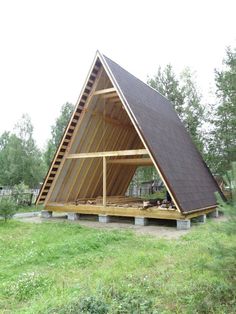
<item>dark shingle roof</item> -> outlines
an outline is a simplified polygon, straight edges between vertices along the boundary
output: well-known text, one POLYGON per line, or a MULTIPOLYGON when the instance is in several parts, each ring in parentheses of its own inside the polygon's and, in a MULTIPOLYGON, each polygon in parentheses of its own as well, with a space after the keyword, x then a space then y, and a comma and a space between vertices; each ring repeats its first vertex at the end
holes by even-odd
POLYGON ((216 203, 214 192, 220 190, 210 171, 197 150, 190 137, 176 113, 171 102, 156 91, 132 75, 110 59, 104 56, 106 62, 119 87, 123 94, 130 111, 143 137, 145 142, 152 154, 176 201, 183 212, 189 212, 193 210, 214 206, 216 203))

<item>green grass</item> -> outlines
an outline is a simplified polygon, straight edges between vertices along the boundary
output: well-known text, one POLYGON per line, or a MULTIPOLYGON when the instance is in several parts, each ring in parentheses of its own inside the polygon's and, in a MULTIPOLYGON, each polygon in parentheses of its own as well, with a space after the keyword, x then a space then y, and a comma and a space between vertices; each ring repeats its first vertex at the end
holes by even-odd
POLYGON ((33 204, 30 206, 22 206, 18 207, 17 211, 15 212, 18 213, 33 212, 37 211, 41 211, 43 208, 43 206, 39 205, 37 206, 33 204))
POLYGON ((223 269, 224 259, 215 248, 217 241, 226 247, 235 243, 235 236, 231 234, 226 234, 220 226, 226 223, 219 223, 216 228, 212 222, 194 229, 188 234, 177 240, 167 240, 144 236, 139 236, 129 231, 114 231, 85 228, 76 223, 62 222, 48 222, 40 224, 21 223, 16 221, 11 221, 7 223, 0 222, 0 313, 92 313, 96 314, 107 313, 230 313, 236 313, 235 292, 235 274, 230 275, 223 269), (216 268, 220 259, 221 268, 216 268))

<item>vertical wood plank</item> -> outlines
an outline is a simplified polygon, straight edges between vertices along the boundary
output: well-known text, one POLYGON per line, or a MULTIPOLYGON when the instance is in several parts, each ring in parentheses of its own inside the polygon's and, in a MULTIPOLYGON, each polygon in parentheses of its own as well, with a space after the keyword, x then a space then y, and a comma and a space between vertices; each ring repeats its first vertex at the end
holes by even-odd
POLYGON ((103 157, 103 206, 106 207, 106 165, 107 167, 106 162, 106 157, 103 157))

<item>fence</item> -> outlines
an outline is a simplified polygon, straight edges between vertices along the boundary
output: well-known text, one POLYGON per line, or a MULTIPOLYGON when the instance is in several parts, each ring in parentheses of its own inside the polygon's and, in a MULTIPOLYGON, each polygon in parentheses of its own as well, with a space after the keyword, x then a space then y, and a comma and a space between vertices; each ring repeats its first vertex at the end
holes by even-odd
POLYGON ((35 203, 35 201, 39 192, 39 189, 30 189, 26 191, 22 192, 19 192, 13 189, 7 188, 4 188, 0 189, 0 198, 5 196, 6 197, 8 196, 13 198, 16 203, 21 206, 30 206, 35 203))

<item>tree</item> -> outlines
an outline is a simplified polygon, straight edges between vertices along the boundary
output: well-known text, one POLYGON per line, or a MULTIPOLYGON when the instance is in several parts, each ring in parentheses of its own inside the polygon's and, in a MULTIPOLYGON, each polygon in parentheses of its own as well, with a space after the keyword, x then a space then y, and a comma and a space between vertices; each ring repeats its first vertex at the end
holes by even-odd
POLYGON ((171 65, 169 64, 163 69, 159 66, 157 73, 153 78, 149 78, 148 80, 148 84, 159 92, 173 103, 174 107, 178 114, 181 119, 183 114, 184 98, 181 86, 180 88, 180 83, 175 74, 171 65))
POLYGON ((4 132, 0 138, 0 184, 8 186, 12 186, 23 182, 29 186, 32 187, 38 186, 39 183, 42 179, 45 172, 45 168, 42 157, 41 153, 37 147, 33 138, 33 127, 29 115, 23 115, 21 120, 15 125, 13 133, 8 132, 4 132))
POLYGON ((47 143, 46 149, 44 153, 44 158, 47 165, 48 166, 50 166, 52 160, 56 150, 61 140, 63 134, 68 123, 74 108, 72 104, 67 102, 66 104, 62 105, 59 116, 56 120, 55 124, 51 127, 51 138, 47 143))
POLYGON ((236 49, 227 48, 226 53, 226 57, 223 61, 224 68, 220 71, 216 70, 215 72, 216 92, 217 99, 218 101, 215 106, 215 113, 213 119, 214 129, 211 133, 214 140, 213 145, 213 149, 217 166, 217 171, 220 175, 224 173, 230 168, 231 162, 236 160, 236 49))
POLYGON ((185 126, 187 130, 191 136, 195 144, 202 153, 203 151, 203 141, 202 128, 204 120, 204 114, 205 112, 202 104, 201 103, 201 96, 198 90, 197 85, 194 78, 194 74, 189 70, 191 69, 187 68, 181 72, 181 76, 182 88, 181 86, 182 93, 184 100, 184 106, 182 115, 182 119, 185 126))
POLYGON ((167 98, 173 103, 175 109, 197 147, 198 147, 201 152, 203 149, 203 141, 201 131, 202 126, 204 118, 204 111, 203 107, 201 103, 201 96, 199 92, 194 78, 194 74, 187 68, 182 71, 179 77, 177 77, 173 70, 172 66, 169 63, 163 70, 160 66, 156 75, 152 78, 148 80, 148 84, 154 88, 167 98))
MULTIPOLYGON (((149 78, 147 83, 172 102, 177 113, 193 140, 195 144, 202 153, 203 151, 203 142, 202 129, 204 114, 204 110, 201 101, 201 96, 195 82, 193 74, 188 67, 181 73, 179 77, 174 73, 172 66, 169 64, 163 68, 159 67, 157 73, 153 78, 149 78)), ((143 167, 139 167, 132 182, 149 180, 158 177, 154 167, 145 168, 143 167)))
POLYGON ((17 206, 12 197, 8 196, 2 196, 0 199, 0 217, 2 217, 6 223, 8 219, 11 219, 16 212, 17 210, 17 206))
MULTIPOLYGON (((231 165, 231 169, 227 171, 223 177, 224 180, 227 185, 228 189, 229 188, 231 196, 231 201, 233 206, 234 205, 236 208, 236 161, 233 161, 231 165)), ((236 214, 235 215, 236 217, 236 214)))

